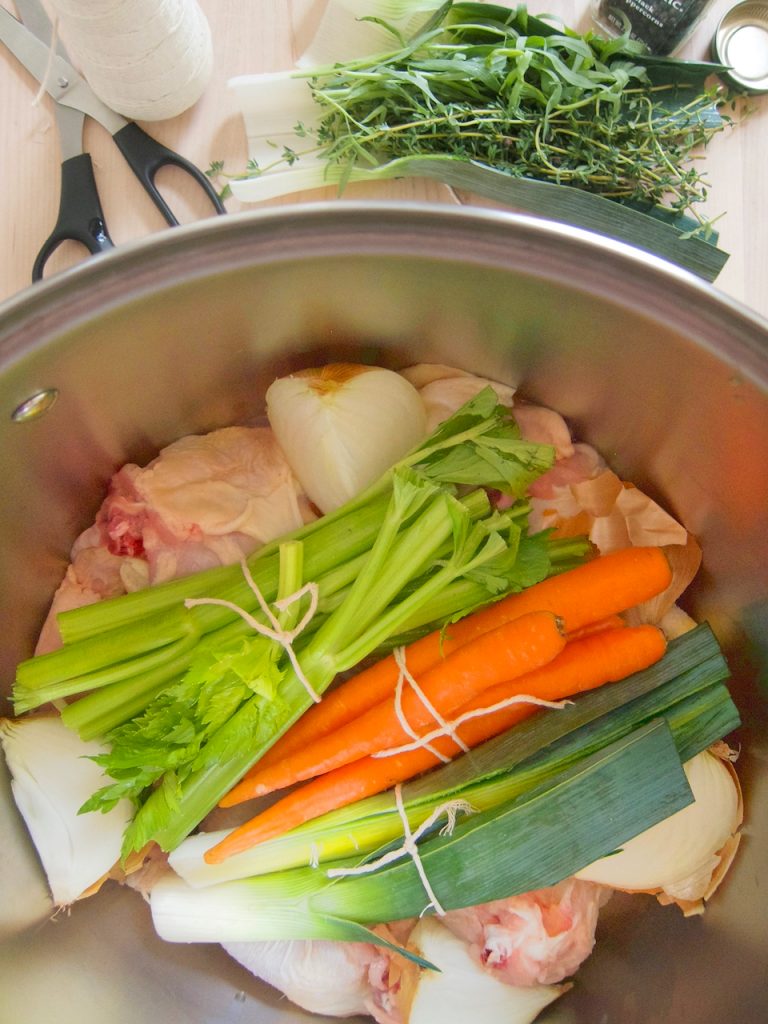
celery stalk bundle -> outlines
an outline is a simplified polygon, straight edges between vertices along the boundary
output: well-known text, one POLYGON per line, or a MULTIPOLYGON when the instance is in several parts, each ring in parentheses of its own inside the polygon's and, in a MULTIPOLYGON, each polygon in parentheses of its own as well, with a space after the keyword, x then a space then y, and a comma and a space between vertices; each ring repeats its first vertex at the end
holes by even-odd
MULTIPOLYGON (((112 749, 98 761, 115 781, 88 801, 83 810, 106 809, 127 795, 140 806, 125 835, 124 855, 154 839, 165 849, 173 849, 202 819, 221 797, 311 702, 306 683, 319 695, 341 673, 406 631, 436 625, 510 591, 525 587, 587 555, 587 544, 580 540, 560 546, 544 537, 525 537, 525 490, 555 460, 552 447, 523 442, 514 422, 489 388, 466 405, 371 488, 338 511, 251 556, 247 567, 267 603, 297 593, 308 580, 317 584, 319 602, 315 616, 293 643, 294 658, 275 640, 254 631, 233 608, 207 604, 188 607, 185 600, 198 598, 229 602, 267 624, 241 567, 219 569, 60 616, 64 648, 19 665, 14 695, 17 711, 30 710, 58 697, 82 696, 63 711, 63 720, 85 738, 104 734, 112 749), (516 499, 505 513, 492 512, 484 488, 496 488, 516 499)), ((293 618, 307 610, 296 605, 293 618)))

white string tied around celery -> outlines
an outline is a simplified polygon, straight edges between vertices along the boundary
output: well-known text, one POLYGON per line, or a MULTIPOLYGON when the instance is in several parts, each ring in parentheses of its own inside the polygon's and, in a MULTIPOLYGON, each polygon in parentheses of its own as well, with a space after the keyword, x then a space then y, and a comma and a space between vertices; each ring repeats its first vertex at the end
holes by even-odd
POLYGON ((291 629, 283 629, 279 620, 270 607, 253 577, 245 559, 241 559, 240 566, 248 586, 257 599, 260 608, 271 625, 266 626, 243 608, 231 601, 224 599, 203 597, 185 599, 184 604, 187 608, 206 605, 213 605, 228 609, 244 620, 256 633, 279 644, 285 652, 298 679, 314 702, 319 703, 321 698, 304 673, 293 647, 293 642, 307 626, 317 610, 319 599, 319 588, 317 583, 312 581, 306 583, 295 592, 274 602, 274 607, 280 612, 285 612, 295 603, 308 595, 309 604, 301 620, 291 629))

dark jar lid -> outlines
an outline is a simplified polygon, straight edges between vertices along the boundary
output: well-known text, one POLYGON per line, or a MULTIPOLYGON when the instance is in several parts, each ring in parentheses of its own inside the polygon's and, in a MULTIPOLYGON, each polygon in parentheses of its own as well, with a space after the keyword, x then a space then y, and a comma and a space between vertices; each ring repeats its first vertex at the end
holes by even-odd
POLYGON ((744 0, 728 10, 719 23, 712 41, 713 58, 730 68, 723 76, 735 85, 752 93, 768 92, 768 3, 754 0, 744 0))

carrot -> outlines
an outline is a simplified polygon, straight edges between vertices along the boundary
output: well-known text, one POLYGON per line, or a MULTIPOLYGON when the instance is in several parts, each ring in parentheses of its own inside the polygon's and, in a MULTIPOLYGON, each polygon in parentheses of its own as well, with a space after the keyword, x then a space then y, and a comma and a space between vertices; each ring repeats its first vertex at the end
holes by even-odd
MULTIPOLYGON (((671 579, 671 571, 666 556, 658 547, 636 547, 607 554, 557 576, 551 577, 517 594, 513 594, 446 627, 435 631, 409 645, 406 650, 406 660, 410 671, 416 678, 464 644, 485 632, 530 611, 548 609, 563 619, 567 633, 574 632, 642 602, 666 589, 671 579)), ((398 668, 391 655, 364 670, 324 696, 322 701, 308 710, 262 757, 252 772, 256 773, 351 721, 392 694, 398 678, 398 668)))
MULTIPOLYGON (((519 676, 552 660, 564 648, 565 640, 558 619, 550 612, 535 611, 505 624, 463 645, 440 663, 423 673, 419 685, 431 705, 441 715, 449 714, 489 686, 519 676)), ((353 721, 286 757, 283 761, 248 776, 222 799, 219 806, 229 806, 326 772, 378 750, 408 742, 412 738, 404 728, 391 695, 387 699, 374 706, 353 721)), ((414 731, 434 722, 434 717, 410 685, 403 692, 402 715, 414 731)))
MULTIPOLYGON (((386 757, 366 756, 335 769, 306 783, 233 832, 204 855, 208 863, 220 863, 228 857, 281 834, 316 817, 387 789, 437 765, 440 759, 429 750, 421 748, 386 757)), ((652 625, 604 630, 570 642, 551 662, 512 681, 490 687, 462 706, 454 717, 476 709, 482 709, 521 694, 555 701, 622 679, 652 664, 663 656, 667 644, 660 630, 652 625)), ((455 731, 466 745, 472 748, 533 714, 537 709, 535 705, 521 703, 465 721, 455 731)), ((446 736, 430 743, 444 755, 452 757, 460 752, 454 740, 446 736)))
MULTIPOLYGON (((550 663, 513 682, 499 684, 488 689, 459 709, 455 717, 499 703, 521 693, 549 700, 561 700, 611 682, 617 682, 655 663, 665 654, 666 638, 658 627, 651 625, 628 627, 623 625, 591 633, 568 642, 562 652, 550 663)), ((456 731, 466 745, 472 747, 504 731, 536 711, 536 705, 516 704, 462 723, 456 731)), ((453 741, 447 740, 453 751, 434 745, 444 754, 454 757, 458 749, 453 741)))
POLYGON ((567 640, 570 641, 607 629, 623 628, 626 624, 619 614, 607 616, 596 621, 585 625, 567 634, 567 640))
POLYGON ((510 595, 493 604, 481 609, 455 624, 454 634, 459 641, 466 630, 471 629, 474 635, 510 618, 534 610, 549 610, 562 619, 566 633, 571 633, 599 620, 632 607, 665 590, 673 578, 667 555, 659 547, 629 547, 596 558, 564 573, 552 576, 518 593, 510 595))

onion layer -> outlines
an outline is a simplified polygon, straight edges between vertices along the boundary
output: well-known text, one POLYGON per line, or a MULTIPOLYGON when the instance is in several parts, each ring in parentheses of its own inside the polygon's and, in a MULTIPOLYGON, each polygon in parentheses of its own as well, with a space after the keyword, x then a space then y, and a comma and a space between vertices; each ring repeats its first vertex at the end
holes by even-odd
POLYGON ((67 905, 96 889, 118 860, 124 830, 133 813, 132 805, 125 799, 105 814, 78 814, 79 808, 105 781, 102 769, 90 759, 105 750, 98 742, 84 742, 55 716, 34 716, 15 720, 0 719, 0 737, 11 774, 14 799, 26 823, 47 876, 54 902, 58 905, 67 905))

